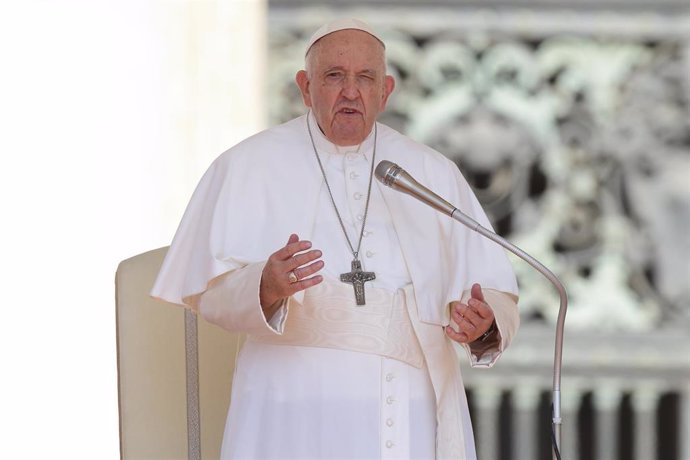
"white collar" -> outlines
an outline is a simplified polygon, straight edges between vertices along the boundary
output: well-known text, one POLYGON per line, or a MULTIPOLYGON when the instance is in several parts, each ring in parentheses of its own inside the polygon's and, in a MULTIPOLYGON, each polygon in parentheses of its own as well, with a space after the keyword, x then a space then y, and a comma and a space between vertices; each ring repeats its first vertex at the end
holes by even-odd
POLYGON ((368 160, 369 155, 374 147, 374 131, 373 129, 361 144, 352 146, 337 146, 324 135, 319 127, 312 111, 310 109, 306 117, 310 127, 316 149, 323 160, 330 161, 334 155, 337 159, 341 159, 346 154, 350 154, 363 155, 368 160))

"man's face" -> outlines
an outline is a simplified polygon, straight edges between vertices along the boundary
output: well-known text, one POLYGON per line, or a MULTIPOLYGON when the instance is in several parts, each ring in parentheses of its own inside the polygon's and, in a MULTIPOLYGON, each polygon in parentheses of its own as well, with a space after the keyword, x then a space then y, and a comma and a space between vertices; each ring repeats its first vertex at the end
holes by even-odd
POLYGON ((379 113, 384 110, 388 98, 394 87, 394 78, 385 75, 384 49, 380 42, 368 33, 353 29, 347 29, 326 35, 314 44, 307 57, 307 70, 298 72, 296 78, 297 83, 301 91, 305 105, 311 108, 322 131, 329 140, 337 145, 358 145, 368 136, 379 113))

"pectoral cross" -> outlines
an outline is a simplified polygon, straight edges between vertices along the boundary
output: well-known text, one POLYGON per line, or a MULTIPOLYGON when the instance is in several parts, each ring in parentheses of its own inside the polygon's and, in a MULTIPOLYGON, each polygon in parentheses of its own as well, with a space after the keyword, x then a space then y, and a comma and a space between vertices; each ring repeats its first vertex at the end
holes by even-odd
POLYGON ((365 298, 364 283, 375 279, 376 277, 374 272, 364 272, 362 269, 360 260, 354 259, 351 264, 351 272, 340 274, 340 281, 353 285, 357 306, 365 305, 365 298))

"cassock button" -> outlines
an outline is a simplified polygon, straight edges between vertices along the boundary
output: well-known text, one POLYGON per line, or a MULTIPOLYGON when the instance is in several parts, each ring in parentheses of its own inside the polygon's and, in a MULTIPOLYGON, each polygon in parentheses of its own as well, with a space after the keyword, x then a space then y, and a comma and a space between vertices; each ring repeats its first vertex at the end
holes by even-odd
POLYGON ((368 251, 367 250, 366 255, 368 258, 372 258, 375 254, 376 253, 372 251, 368 251))
POLYGON ((360 200, 362 198, 362 194, 358 192, 355 192, 353 196, 355 200, 360 200))
POLYGON ((363 215, 359 214, 361 215, 357 215, 357 220, 362 221, 363 219, 363 215))
POLYGON ((386 399, 386 403, 389 405, 392 405, 395 400, 392 396, 388 396, 386 399))
POLYGON ((386 380, 387 382, 391 382, 395 377, 393 373, 388 373, 386 376, 386 380))
POLYGON ((389 418, 386 420, 386 424, 388 427, 392 427, 394 424, 394 423, 393 419, 389 418))
POLYGON ((370 231, 364 231, 363 233, 363 237, 366 237, 372 234, 374 232, 370 231))
POLYGON ((355 179, 359 177, 359 174, 357 172, 353 171, 351 172, 350 172, 349 176, 351 179, 355 179))
POLYGON ((392 448, 394 445, 395 444, 391 441, 390 440, 386 441, 386 447, 388 448, 392 448))
POLYGON ((357 155, 353 154, 348 154, 347 157, 348 160, 353 161, 357 158, 357 155))

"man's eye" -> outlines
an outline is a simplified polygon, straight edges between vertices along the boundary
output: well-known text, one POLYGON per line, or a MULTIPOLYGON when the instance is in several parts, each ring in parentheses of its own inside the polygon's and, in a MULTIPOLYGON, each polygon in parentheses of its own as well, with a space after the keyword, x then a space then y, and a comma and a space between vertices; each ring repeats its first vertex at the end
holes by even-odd
POLYGON ((336 72, 326 73, 327 78, 338 78, 342 75, 340 73, 336 72))

